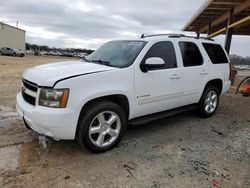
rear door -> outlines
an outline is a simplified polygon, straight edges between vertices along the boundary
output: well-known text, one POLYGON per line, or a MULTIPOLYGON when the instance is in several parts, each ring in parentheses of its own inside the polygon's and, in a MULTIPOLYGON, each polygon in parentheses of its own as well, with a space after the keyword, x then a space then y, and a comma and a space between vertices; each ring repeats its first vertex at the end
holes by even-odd
POLYGON ((179 48, 181 53, 183 66, 182 71, 183 78, 182 91, 182 105, 186 105, 196 103, 199 101, 203 88, 204 83, 208 74, 208 68, 202 55, 197 44, 193 42, 189 41, 180 41, 179 44, 179 48))
POLYGON ((202 45, 204 48, 208 56, 210 63, 212 63, 213 71, 212 71, 210 76, 213 78, 221 79, 224 83, 225 82, 229 80, 230 70, 229 60, 224 49, 219 44, 209 43, 203 42, 202 45))
POLYGON ((181 86, 182 78, 181 71, 178 67, 176 57, 175 48, 172 42, 168 41, 160 41, 162 42, 157 42, 152 45, 142 60, 141 64, 145 63, 147 58, 155 57, 162 58, 165 63, 165 67, 161 68, 150 70, 146 73, 141 70, 139 65, 135 69, 135 90, 136 112, 136 116, 145 115, 162 111, 166 110, 180 106, 181 86))

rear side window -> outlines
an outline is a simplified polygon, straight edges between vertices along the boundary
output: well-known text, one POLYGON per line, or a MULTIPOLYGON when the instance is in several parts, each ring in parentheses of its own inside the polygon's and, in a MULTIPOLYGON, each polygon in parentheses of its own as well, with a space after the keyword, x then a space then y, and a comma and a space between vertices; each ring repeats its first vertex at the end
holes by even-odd
POLYGON ((197 66, 199 66, 203 64, 203 58, 199 50, 199 49, 195 43, 191 42, 179 42, 179 46, 181 51, 183 62, 184 67, 197 66))
POLYGON ((224 51, 220 45, 216 44, 206 43, 202 43, 202 44, 206 51, 209 57, 213 64, 229 63, 226 55, 224 51))
POLYGON ((172 68, 176 68, 177 66, 177 64, 175 52, 172 42, 168 41, 164 41, 162 42, 158 42, 153 45, 152 46, 148 51, 145 56, 142 62, 143 63, 145 63, 146 59, 152 57, 158 57, 163 59, 165 63, 165 69, 172 68))

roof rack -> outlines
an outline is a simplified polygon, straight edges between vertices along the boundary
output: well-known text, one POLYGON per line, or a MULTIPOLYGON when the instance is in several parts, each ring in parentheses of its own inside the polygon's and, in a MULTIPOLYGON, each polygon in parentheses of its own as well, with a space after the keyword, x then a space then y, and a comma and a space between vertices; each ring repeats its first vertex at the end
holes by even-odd
POLYGON ((170 38, 179 38, 184 37, 188 38, 201 39, 207 40, 214 41, 213 39, 206 37, 189 36, 182 34, 158 34, 146 35, 142 34, 141 37, 142 38, 150 37, 161 36, 168 36, 170 38))
POLYGON ((141 38, 151 37, 158 36, 174 36, 179 37, 184 36, 186 35, 180 34, 157 34, 147 35, 143 34, 142 33, 141 38))

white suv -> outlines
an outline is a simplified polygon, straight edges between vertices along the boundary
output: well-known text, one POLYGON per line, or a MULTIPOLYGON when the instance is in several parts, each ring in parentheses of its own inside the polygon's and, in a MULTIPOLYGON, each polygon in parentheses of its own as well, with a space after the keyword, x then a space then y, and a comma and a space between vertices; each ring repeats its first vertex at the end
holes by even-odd
POLYGON ((124 40, 107 42, 84 60, 41 65, 27 70, 23 73, 23 88, 17 95, 17 110, 22 117, 27 127, 40 134, 48 136, 58 140, 62 139, 71 140, 76 139, 81 145, 94 152, 102 152, 112 148, 120 141, 125 132, 127 124, 141 124, 187 110, 196 109, 200 116, 208 117, 214 114, 218 106, 220 95, 224 93, 229 89, 231 82, 229 81, 230 67, 229 61, 224 49, 212 40, 178 35, 155 35, 143 36, 137 40, 124 40))

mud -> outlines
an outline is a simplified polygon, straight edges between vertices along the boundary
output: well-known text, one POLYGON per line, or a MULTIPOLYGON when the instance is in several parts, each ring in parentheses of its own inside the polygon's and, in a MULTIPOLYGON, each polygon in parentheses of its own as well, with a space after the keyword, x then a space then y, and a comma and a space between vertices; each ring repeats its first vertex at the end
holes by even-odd
MULTIPOLYGON (((39 143, 39 136, 26 129, 22 121, 17 115, 14 106, 14 94, 10 93, 5 99, 0 97, 0 187, 115 187, 151 187, 155 188, 164 187, 191 187, 204 188, 208 187, 245 188, 250 187, 250 98, 234 95, 234 86, 221 99, 217 113, 213 117, 206 119, 201 119, 192 112, 185 113, 136 127, 129 127, 121 143, 112 150, 101 154, 93 154, 79 147, 74 141, 50 141, 50 147, 44 149, 39 143)), ((18 90, 19 85, 9 85, 9 91, 18 90)), ((37 62, 46 62, 43 58, 37 62)), ((33 63, 35 59, 30 58, 33 63)))

